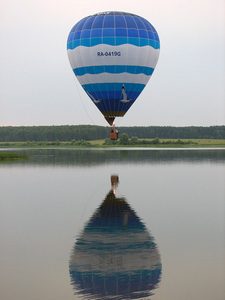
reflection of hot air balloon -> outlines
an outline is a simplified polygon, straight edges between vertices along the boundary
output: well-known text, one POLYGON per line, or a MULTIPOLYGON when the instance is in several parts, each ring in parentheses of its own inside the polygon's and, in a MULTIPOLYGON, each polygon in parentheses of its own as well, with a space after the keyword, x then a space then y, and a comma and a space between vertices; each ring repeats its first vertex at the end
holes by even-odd
POLYGON ((158 35, 155 29, 148 21, 141 17, 133 14, 121 12, 105 12, 86 17, 77 23, 72 29, 69 35, 67 45, 69 61, 78 80, 90 98, 104 116, 111 126, 114 119, 125 115, 128 110, 135 101, 144 88, 151 76, 154 70, 158 60, 160 44, 158 35))
POLYGON ((161 265, 160 256, 154 240, 149 234, 144 225, 129 206, 124 198, 116 198, 113 189, 108 194, 103 202, 85 227, 83 232, 77 240, 72 253, 69 266, 71 279, 76 294, 85 295, 87 299, 142 299, 153 294, 153 290, 157 287, 161 276, 161 265))

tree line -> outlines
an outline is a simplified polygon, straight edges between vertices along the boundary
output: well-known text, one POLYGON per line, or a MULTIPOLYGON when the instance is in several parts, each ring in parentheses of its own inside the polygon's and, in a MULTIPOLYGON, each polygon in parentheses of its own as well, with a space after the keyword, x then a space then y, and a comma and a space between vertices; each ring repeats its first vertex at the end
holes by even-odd
MULTIPOLYGON (((110 129, 109 127, 90 125, 63 125, 59 126, 20 126, 16 127, 10 126, 0 126, 0 142, 15 142, 38 141, 54 141, 91 140, 107 139, 109 137, 110 129)), ((128 135, 129 138, 135 137, 143 139, 154 139, 158 138, 165 139, 225 139, 225 126, 212 126, 208 127, 196 126, 181 127, 163 126, 135 127, 119 127, 120 136, 124 133, 128 135)))
POLYGON ((105 145, 143 145, 141 146, 150 145, 184 145, 193 144, 193 141, 189 140, 187 140, 183 141, 179 139, 175 140, 174 139, 170 140, 169 139, 164 141, 165 140, 161 141, 158 137, 153 139, 138 139, 137 137, 133 137, 129 138, 129 136, 125 133, 123 133, 117 141, 113 140, 110 140, 110 138, 106 138, 104 144, 105 145))

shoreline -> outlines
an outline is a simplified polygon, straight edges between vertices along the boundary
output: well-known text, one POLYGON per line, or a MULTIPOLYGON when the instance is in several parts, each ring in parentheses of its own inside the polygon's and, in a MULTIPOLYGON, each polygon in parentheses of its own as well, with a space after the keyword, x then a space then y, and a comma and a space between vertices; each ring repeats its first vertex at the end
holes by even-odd
POLYGON ((140 143, 132 144, 130 143, 125 145, 123 144, 104 144, 105 140, 99 140, 85 141, 83 140, 74 142, 74 141, 69 142, 57 141, 44 141, 22 142, 0 142, 0 149, 5 150, 3 149, 29 148, 63 148, 88 148, 86 149, 95 148, 100 148, 104 149, 111 148, 155 148, 159 149, 162 148, 166 149, 177 148, 184 148, 188 149, 199 148, 201 149, 208 148, 222 149, 225 148, 225 140, 211 139, 182 139, 184 140, 176 139, 159 139, 158 143, 154 143, 154 139, 138 139, 140 143))

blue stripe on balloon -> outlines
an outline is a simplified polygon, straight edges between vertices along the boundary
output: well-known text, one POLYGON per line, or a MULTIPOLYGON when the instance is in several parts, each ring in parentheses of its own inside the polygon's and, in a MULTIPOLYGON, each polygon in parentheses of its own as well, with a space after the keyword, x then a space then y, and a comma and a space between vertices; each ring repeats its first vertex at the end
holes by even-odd
POLYGON ((136 98, 131 100, 131 101, 127 103, 123 103, 119 100, 121 99, 111 99, 109 100, 107 99, 95 104, 102 113, 110 111, 115 111, 119 112, 120 111, 127 112, 128 110, 135 101, 137 97, 136 98))
POLYGON ((106 44, 110 45, 115 46, 126 44, 131 44, 137 46, 145 46, 149 45, 155 49, 159 49, 160 48, 160 44, 158 41, 149 39, 141 38, 135 38, 129 37, 131 38, 119 37, 105 37, 101 38, 91 38, 76 40, 67 43, 67 49, 74 49, 79 46, 83 46, 90 47, 95 46, 101 44, 106 44))
MULTIPOLYGON (((139 37, 142 38, 148 38, 148 31, 146 30, 139 30, 139 37)), ((152 39, 157 40, 155 37, 152 39)))
MULTIPOLYGON (((95 83, 91 84, 85 84, 81 86, 90 93, 92 92, 105 91, 120 91, 120 92, 122 96, 122 89, 123 83, 95 83)), ((140 93, 143 89, 145 86, 145 84, 133 83, 126 83, 124 84, 126 91, 126 92, 131 91, 138 92, 140 93)))
MULTIPOLYGON (((94 91, 90 91, 87 89, 85 90, 88 92, 89 96, 91 95, 92 97, 89 98, 91 98, 93 101, 92 96, 96 101, 97 100, 101 99, 106 100, 122 100, 123 98, 123 94, 122 96, 121 90, 113 91, 107 91, 109 90, 102 91, 98 90, 94 91)), ((131 91, 127 92, 127 99, 130 100, 136 100, 139 95, 140 95, 141 91, 140 92, 136 91, 131 91)))
POLYGON ((90 29, 91 35, 90 34, 91 38, 100 37, 102 37, 102 34, 103 30, 101 29, 92 29, 91 31, 90 29))
POLYGON ((82 39, 87 38, 91 38, 91 31, 89 30, 82 30, 81 33, 80 38, 82 39))
POLYGON ((115 36, 115 32, 114 28, 107 28, 103 30, 102 31, 101 35, 104 37, 114 37, 115 36))
POLYGON ((153 40, 158 40, 158 37, 154 32, 141 29, 120 28, 115 29, 113 28, 106 28, 104 29, 88 29, 79 31, 71 32, 70 35, 75 37, 74 39, 84 38, 103 37, 130 37, 135 37, 148 38, 149 34, 151 35, 153 40))
POLYGON ((111 29, 93 29, 71 32, 68 37, 68 42, 82 38, 93 38, 98 37, 96 38, 109 37, 111 36, 116 37, 126 37, 124 38, 130 37, 134 37, 147 38, 153 40, 159 41, 159 39, 158 34, 153 32, 149 30, 140 30, 134 29, 118 28, 114 29, 110 28, 111 29))
POLYGON ((127 72, 125 73, 136 74, 142 74, 142 73, 148 76, 152 75, 154 68, 140 66, 122 65, 102 65, 98 66, 91 66, 76 68, 73 70, 76 76, 82 76, 86 74, 96 74, 105 73, 117 74, 127 72))
POLYGON ((115 36, 117 37, 121 36, 122 37, 127 37, 128 35, 127 28, 116 28, 115 31, 115 36))

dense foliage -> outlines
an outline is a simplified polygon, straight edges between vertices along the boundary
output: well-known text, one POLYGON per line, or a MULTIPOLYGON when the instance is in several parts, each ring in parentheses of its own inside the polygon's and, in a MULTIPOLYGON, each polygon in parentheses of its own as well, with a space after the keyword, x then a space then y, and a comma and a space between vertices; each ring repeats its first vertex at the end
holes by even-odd
POLYGON ((104 145, 137 145, 142 146, 149 145, 147 146, 154 145, 162 145, 160 146, 167 145, 181 145, 194 144, 196 143, 190 140, 183 141, 179 139, 175 140, 168 140, 164 141, 164 140, 161 141, 158 137, 154 139, 147 139, 149 140, 141 139, 136 138, 138 137, 133 137, 129 139, 129 136, 125 133, 123 133, 117 141, 111 140, 109 138, 105 139, 104 145))
MULTIPOLYGON (((74 126, 65 125, 61 126, 39 126, 13 127, 9 126, 5 127, 0 127, 0 142, 45 141, 59 141, 96 140, 108 138, 110 130, 109 127, 90 125, 78 125, 74 126)), ((166 139, 225 139, 225 126, 195 127, 196 126, 188 127, 169 127, 152 126, 148 127, 123 127, 119 128, 120 136, 124 133, 135 142, 134 137, 137 137, 143 139, 153 139, 157 138, 166 139)))

